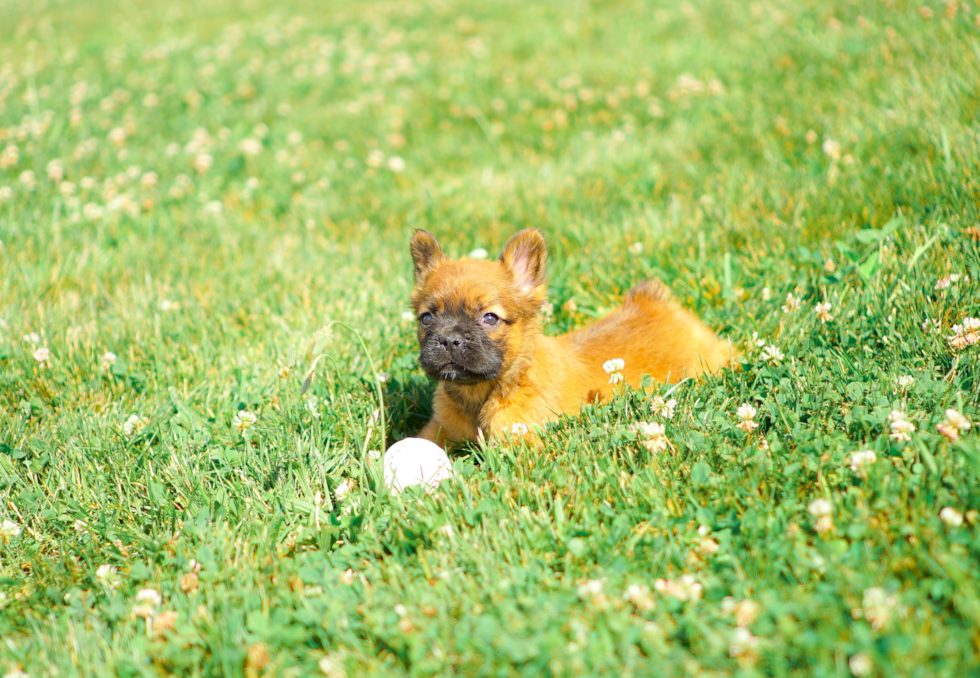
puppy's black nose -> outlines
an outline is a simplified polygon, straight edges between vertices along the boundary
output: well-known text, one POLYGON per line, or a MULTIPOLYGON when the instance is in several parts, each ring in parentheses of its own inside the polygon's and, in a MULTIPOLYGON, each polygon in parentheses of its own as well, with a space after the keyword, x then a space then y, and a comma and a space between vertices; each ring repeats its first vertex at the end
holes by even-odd
POLYGON ((463 335, 456 333, 451 333, 449 334, 441 335, 438 339, 439 344, 449 351, 452 348, 459 348, 463 343, 464 339, 463 335))

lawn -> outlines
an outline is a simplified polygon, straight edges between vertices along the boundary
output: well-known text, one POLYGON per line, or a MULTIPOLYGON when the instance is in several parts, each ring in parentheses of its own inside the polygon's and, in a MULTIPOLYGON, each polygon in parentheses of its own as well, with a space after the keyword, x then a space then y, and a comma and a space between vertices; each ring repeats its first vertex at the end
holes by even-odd
POLYGON ((0 3, 0 675, 553 676, 966 676, 980 669, 980 423, 980 345, 980 68, 980 2, 899 0, 494 2, 48 1, 0 3), (743 352, 736 369, 699 381, 632 391, 547 427, 540 450, 500 441, 454 454, 455 477, 430 495, 414 489, 392 497, 383 485, 378 452, 425 424, 434 387, 417 365, 408 243, 414 228, 430 229, 453 257, 484 249, 493 256, 514 231, 540 227, 549 241, 549 334, 581 326, 613 308, 632 284, 655 276, 743 352), (649 451, 638 422, 665 423, 668 449, 649 451), (300 385, 320 353, 308 392, 300 385))

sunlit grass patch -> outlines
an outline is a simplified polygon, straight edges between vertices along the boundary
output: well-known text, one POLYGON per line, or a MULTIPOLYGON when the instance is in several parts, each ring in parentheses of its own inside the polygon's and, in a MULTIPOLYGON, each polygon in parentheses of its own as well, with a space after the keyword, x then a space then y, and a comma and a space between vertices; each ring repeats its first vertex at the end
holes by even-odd
POLYGON ((191 4, 9 4, 1 9, 0 102, 0 647, 0 671, 50 674, 430 675, 969 674, 980 616, 978 391, 980 239, 978 10, 973 3, 744 3, 713 1, 567 6, 543 3, 191 4), (633 392, 544 428, 542 450, 504 443, 463 449, 437 493, 388 494, 379 456, 389 443, 418 432, 430 412, 431 385, 417 367, 408 240, 414 227, 434 231, 450 255, 495 256, 510 234, 528 225, 542 228, 549 242, 548 333, 577 328, 607 313, 637 281, 657 277, 740 350, 739 368, 703 381, 633 392))

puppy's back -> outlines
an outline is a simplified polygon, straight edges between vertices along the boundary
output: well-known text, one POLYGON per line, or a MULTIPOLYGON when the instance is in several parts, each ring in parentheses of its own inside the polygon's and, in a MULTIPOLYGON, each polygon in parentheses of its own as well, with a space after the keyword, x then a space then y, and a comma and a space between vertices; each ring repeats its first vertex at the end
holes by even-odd
POLYGON ((627 383, 638 388, 643 374, 662 382, 675 382, 707 372, 711 374, 729 363, 732 356, 732 348, 695 316, 672 300, 668 289, 657 281, 648 281, 635 286, 626 296, 623 306, 590 326, 569 333, 565 338, 576 346, 586 360, 589 371, 595 371, 597 379, 608 380, 602 369, 602 362, 621 357, 625 364, 623 375, 627 383))

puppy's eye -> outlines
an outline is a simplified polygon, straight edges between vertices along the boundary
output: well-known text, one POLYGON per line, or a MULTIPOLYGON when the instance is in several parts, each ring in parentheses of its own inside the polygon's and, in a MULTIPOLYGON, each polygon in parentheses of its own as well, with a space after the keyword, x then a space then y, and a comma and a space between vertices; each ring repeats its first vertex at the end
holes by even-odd
POLYGON ((434 318, 432 314, 427 312, 420 315, 420 321, 423 326, 428 326, 432 323, 434 318))
POLYGON ((500 318, 496 314, 492 313, 487 313, 483 315, 481 320, 482 324, 489 326, 494 326, 499 322, 500 318))

